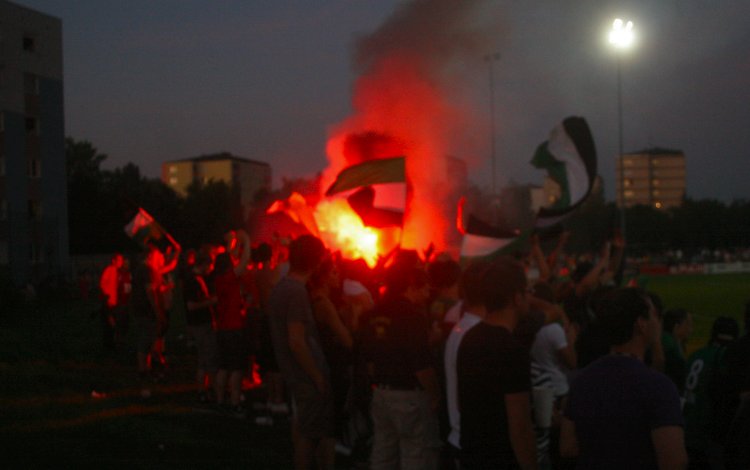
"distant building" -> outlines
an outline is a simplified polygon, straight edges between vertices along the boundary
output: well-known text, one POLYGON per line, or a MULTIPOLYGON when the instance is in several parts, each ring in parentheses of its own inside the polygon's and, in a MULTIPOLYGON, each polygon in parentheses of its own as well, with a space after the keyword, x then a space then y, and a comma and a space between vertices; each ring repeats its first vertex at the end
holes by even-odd
POLYGON ((180 160, 169 161, 162 164, 162 181, 176 192, 180 196, 185 197, 189 186, 194 183, 205 184, 211 181, 222 181, 238 190, 242 207, 246 210, 250 208, 255 201, 259 191, 270 191, 272 181, 271 168, 268 163, 241 158, 226 152, 217 154, 206 155, 180 160))
POLYGON ((685 157, 682 151, 657 148, 653 148, 623 155, 618 160, 616 168, 616 199, 618 207, 631 207, 637 205, 648 205, 657 209, 666 209, 680 206, 684 200, 686 187, 686 170, 685 157), (624 174, 620 173, 622 167, 624 174))
POLYGON ((19 284, 39 280, 48 275, 65 273, 69 264, 63 94, 62 24, 60 19, 6 1, 0 0, 0 266, 9 270, 14 281, 19 284))

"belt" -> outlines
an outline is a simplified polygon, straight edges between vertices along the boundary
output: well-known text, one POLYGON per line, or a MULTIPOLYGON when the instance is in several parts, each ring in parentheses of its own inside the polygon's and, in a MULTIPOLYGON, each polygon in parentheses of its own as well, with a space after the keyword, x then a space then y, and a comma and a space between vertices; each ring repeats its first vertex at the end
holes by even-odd
POLYGON ((420 386, 416 385, 412 386, 394 385, 383 383, 378 383, 374 386, 382 390, 405 391, 419 391, 424 390, 420 386))

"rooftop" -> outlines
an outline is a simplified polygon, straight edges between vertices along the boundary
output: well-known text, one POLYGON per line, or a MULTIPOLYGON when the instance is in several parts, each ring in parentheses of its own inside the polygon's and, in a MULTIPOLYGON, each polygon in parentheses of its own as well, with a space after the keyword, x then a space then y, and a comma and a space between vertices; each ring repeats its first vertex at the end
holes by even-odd
POLYGON ((681 150, 661 148, 662 147, 653 147, 649 148, 640 150, 626 153, 626 155, 683 155, 683 152, 681 150))
POLYGON ((165 163, 195 162, 217 161, 228 160, 247 163, 252 163, 258 165, 270 166, 268 163, 260 161, 245 158, 233 155, 230 153, 225 151, 219 153, 203 155, 190 158, 166 161, 165 163))

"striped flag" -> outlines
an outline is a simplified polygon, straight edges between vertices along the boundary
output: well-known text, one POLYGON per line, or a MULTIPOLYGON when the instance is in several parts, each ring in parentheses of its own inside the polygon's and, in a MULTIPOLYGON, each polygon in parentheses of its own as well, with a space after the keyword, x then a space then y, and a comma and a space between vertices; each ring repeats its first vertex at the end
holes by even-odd
POLYGON ((125 233, 131 238, 144 247, 149 240, 155 241, 166 240, 174 246, 179 249, 179 245, 160 224, 154 220, 152 216, 142 208, 139 207, 137 212, 133 218, 124 228, 125 233))
POLYGON ((462 197, 459 201, 457 215, 457 229, 463 234, 460 255, 463 262, 480 259, 491 259, 499 255, 511 253, 519 247, 528 237, 528 233, 522 233, 517 230, 512 230, 495 227, 477 218, 473 215, 468 215, 468 221, 464 224, 464 209, 466 198, 462 197))
POLYGON ((326 192, 326 197, 357 189, 347 196, 347 201, 349 205, 366 226, 377 228, 403 226, 404 213, 409 191, 406 175, 404 156, 370 160, 347 167, 339 173, 335 181, 326 192))
POLYGON ((549 177, 559 185, 561 190, 561 197, 550 207, 542 208, 538 211, 535 224, 536 228, 543 228, 556 224, 568 216, 579 206, 583 203, 590 193, 596 176, 597 164, 595 145, 588 125, 585 119, 581 117, 568 117, 551 131, 549 140, 542 143, 537 149, 530 163, 537 168, 547 170, 549 177))
POLYGON ((561 188, 561 196, 551 207, 541 208, 537 213, 533 228, 521 231, 500 230, 470 216, 466 227, 463 227, 463 197, 459 204, 459 230, 463 235, 460 257, 464 260, 479 258, 491 258, 499 255, 512 253, 528 240, 534 229, 549 227, 563 220, 585 201, 591 192, 596 174, 597 165, 595 145, 586 120, 581 117, 567 117, 551 131, 549 139, 538 146, 531 162, 537 168, 546 169, 550 178, 554 180, 561 188))
POLYGON ((331 196, 337 193, 369 185, 389 183, 402 183, 406 181, 405 156, 387 158, 370 160, 350 166, 341 171, 338 175, 335 182, 330 186, 326 192, 326 196, 331 196))

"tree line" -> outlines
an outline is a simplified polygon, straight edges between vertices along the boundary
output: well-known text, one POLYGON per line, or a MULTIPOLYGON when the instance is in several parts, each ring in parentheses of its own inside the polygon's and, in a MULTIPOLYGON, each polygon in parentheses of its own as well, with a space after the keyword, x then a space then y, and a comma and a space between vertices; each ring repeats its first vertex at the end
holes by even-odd
MULTIPOLYGON (((99 152, 90 142, 67 138, 66 142, 70 243, 71 254, 111 253, 115 251, 130 252, 139 248, 125 235, 124 228, 140 206, 147 210, 185 247, 198 247, 205 243, 218 243, 227 230, 248 225, 237 191, 224 182, 214 181, 189 186, 186 198, 180 197, 159 179, 144 177, 136 164, 129 163, 122 167, 108 170, 101 168, 108 155, 99 152)), ((711 199, 696 200, 687 198, 680 207, 660 210, 647 206, 638 206, 625 210, 626 236, 630 254, 647 254, 679 249, 688 255, 705 250, 734 250, 750 246, 750 201, 738 200, 727 203, 711 199)), ((576 213, 564 222, 564 228, 573 234, 568 247, 571 252, 589 252, 597 250, 614 232, 619 225, 619 213, 614 203, 605 201, 602 191, 596 191, 576 213)), ((269 194, 260 194, 257 201, 260 209, 276 198, 287 197, 292 190, 315 185, 304 179, 285 180, 282 188, 269 194)), ((492 196, 473 186, 474 198, 491 200, 492 196)))
POLYGON ((139 248, 125 233, 123 228, 132 218, 140 207, 146 209, 178 242, 187 247, 199 246, 204 243, 218 241, 228 229, 243 226, 242 213, 238 193, 222 181, 211 181, 204 185, 194 184, 189 187, 185 198, 181 198, 158 178, 149 178, 142 175, 138 166, 132 163, 113 170, 102 169, 102 164, 107 158, 106 154, 100 153, 89 141, 77 141, 68 137, 66 145, 70 246, 71 254, 109 253, 114 251, 131 252, 139 248))

